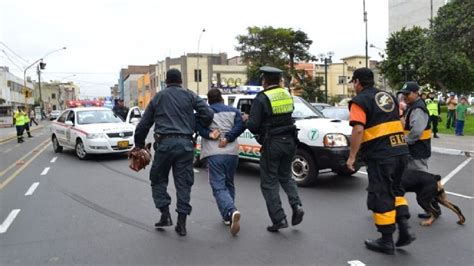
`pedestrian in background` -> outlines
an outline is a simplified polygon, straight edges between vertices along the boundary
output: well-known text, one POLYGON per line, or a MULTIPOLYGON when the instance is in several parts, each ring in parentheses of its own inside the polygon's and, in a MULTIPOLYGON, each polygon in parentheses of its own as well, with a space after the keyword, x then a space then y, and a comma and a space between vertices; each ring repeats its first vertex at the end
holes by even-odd
POLYGON ((195 128, 195 110, 197 118, 204 127, 210 126, 213 118, 213 111, 202 99, 193 92, 182 87, 182 79, 181 72, 176 69, 169 69, 166 74, 166 88, 158 92, 149 103, 143 117, 135 129, 135 147, 140 148, 145 148, 145 140, 151 127, 154 125, 155 151, 154 160, 150 171, 151 189, 155 207, 161 211, 160 221, 154 225, 159 228, 173 225, 169 209, 171 198, 167 191, 169 173, 172 168, 174 181, 176 189, 178 221, 175 230, 180 236, 186 236, 186 217, 191 214, 190 195, 192 186, 194 182, 194 174, 192 165, 194 156, 193 136, 195 128))
POLYGON ((459 103, 456 107, 456 125, 455 132, 456 136, 464 136, 463 129, 464 131, 464 124, 466 116, 468 106, 467 103, 467 98, 464 96, 462 96, 460 100, 460 105, 459 103))
POLYGON ((291 166, 292 161, 295 154, 298 141, 297 134, 297 130, 292 115, 294 108, 294 104, 293 99, 289 92, 280 85, 282 80, 282 70, 272 67, 265 66, 260 68, 262 76, 262 84, 264 91, 259 92, 253 101, 247 123, 247 127, 253 134, 257 135, 256 139, 261 146, 260 168, 261 186, 261 190, 266 203, 268 212, 273 225, 267 227, 268 232, 276 232, 280 229, 289 227, 284 210, 282 207, 279 191, 280 184, 288 197, 290 205, 293 211, 292 220, 292 225, 295 226, 302 222, 304 213, 295 182, 292 177, 291 166))
POLYGON ((446 102, 448 111, 447 110, 447 115, 446 128, 448 129, 451 127, 455 128, 455 123, 456 119, 455 116, 457 103, 457 99, 455 97, 455 93, 453 92, 452 91, 449 95, 449 97, 446 102))
POLYGON ((37 126, 38 126, 38 122, 37 124, 35 116, 35 112, 32 108, 29 113, 30 122, 29 126, 30 124, 30 128, 31 127, 33 123, 37 126))
POLYGON ((389 93, 375 88, 373 72, 367 68, 360 68, 354 71, 351 81, 357 94, 349 103, 350 115, 350 124, 352 128, 350 154, 346 163, 349 170, 354 171, 357 155, 360 151, 361 157, 366 163, 369 182, 367 203, 368 209, 373 211, 374 222, 382 237, 375 240, 369 239, 365 240, 366 247, 371 250, 388 254, 394 254, 395 249, 393 239, 393 234, 396 229, 395 223, 397 223, 399 231, 399 237, 395 245, 399 247, 409 245, 416 238, 409 231, 408 220, 410 216, 407 202, 404 196, 405 192, 401 184, 402 175, 406 168, 409 151, 404 139, 403 127, 399 115, 399 108, 396 98, 389 93))
POLYGON ((225 225, 230 225, 231 234, 235 236, 240 231, 240 220, 241 214, 237 209, 235 205, 235 196, 234 175, 238 165, 239 145, 237 141, 238 136, 245 130, 240 111, 224 104, 224 100, 219 89, 210 89, 207 95, 208 102, 214 113, 213 121, 209 127, 202 126, 200 122, 196 121, 199 134, 202 136, 201 149, 201 159, 207 158, 209 175, 209 180, 216 202, 225 225))
POLYGON ((440 105, 437 99, 435 99, 435 93, 434 91, 430 91, 428 95, 428 98, 425 100, 426 106, 429 112, 429 116, 432 132, 434 133, 433 137, 436 138, 440 138, 437 134, 438 130, 438 122, 441 114, 441 110, 440 105))

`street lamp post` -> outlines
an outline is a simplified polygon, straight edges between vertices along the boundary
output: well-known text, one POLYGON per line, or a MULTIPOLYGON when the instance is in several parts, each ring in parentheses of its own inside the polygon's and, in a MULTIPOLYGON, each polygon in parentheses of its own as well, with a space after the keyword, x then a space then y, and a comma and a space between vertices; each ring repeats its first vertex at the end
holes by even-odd
POLYGON ((365 8, 365 0, 363 0, 363 5, 365 28, 365 62, 366 68, 368 68, 368 25, 367 27, 368 21, 367 16, 367 12, 365 8))
POLYGON ((405 77, 405 82, 409 81, 408 80, 408 72, 414 71, 415 69, 415 68, 414 64, 411 64, 411 63, 407 65, 399 64, 398 67, 399 70, 404 71, 405 77))
MULTIPOLYGON (((42 118, 43 116, 43 103, 41 87, 41 70, 44 65, 45 67, 45 63, 43 63, 43 59, 53 53, 66 49, 66 47, 61 47, 63 48, 53 50, 49 52, 39 59, 24 69, 24 87, 25 91, 27 87, 26 84, 26 74, 27 70, 31 68, 33 66, 38 63, 40 63, 37 67, 38 81, 38 85, 40 100, 40 110, 42 118)), ((26 102, 26 97, 25 99, 25 104, 26 102)))
POLYGON ((198 39, 197 56, 197 69, 196 73, 197 89, 197 93, 199 96, 199 89, 201 74, 199 65, 200 53, 199 55, 200 44, 201 38, 203 34, 206 30, 203 28, 200 34, 198 39))
POLYGON ((328 103, 328 80, 327 76, 328 72, 327 73, 328 64, 332 63, 332 56, 334 56, 334 52, 328 52, 326 55, 321 53, 320 55, 319 53, 319 57, 321 61, 324 61, 325 73, 325 81, 324 79, 325 87, 325 102, 328 103))

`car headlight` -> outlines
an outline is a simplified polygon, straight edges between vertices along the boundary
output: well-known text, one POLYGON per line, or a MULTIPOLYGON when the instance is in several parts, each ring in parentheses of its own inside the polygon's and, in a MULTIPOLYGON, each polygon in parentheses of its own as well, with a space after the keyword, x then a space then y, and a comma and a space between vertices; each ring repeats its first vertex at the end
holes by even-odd
POLYGON ((331 134, 326 134, 323 141, 325 147, 341 147, 348 146, 348 142, 346 136, 342 134, 338 133, 329 133, 331 134))
POLYGON ((105 134, 101 133, 91 133, 86 135, 87 139, 96 139, 105 138, 105 134))

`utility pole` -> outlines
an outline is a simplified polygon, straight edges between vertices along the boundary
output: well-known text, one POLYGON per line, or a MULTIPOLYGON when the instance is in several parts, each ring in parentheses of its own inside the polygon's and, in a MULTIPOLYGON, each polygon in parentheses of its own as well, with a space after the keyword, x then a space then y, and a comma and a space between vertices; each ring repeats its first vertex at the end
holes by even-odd
POLYGON ((38 86, 40 102, 40 111, 42 119, 45 117, 43 117, 44 111, 44 104, 42 96, 41 83, 41 70, 39 64, 37 67, 38 82, 38 86))
POLYGON ((365 4, 365 0, 363 0, 363 9, 364 13, 365 31, 365 38, 366 36, 365 45, 365 63, 367 69, 368 67, 368 33, 367 20, 368 22, 366 8, 365 4))
POLYGON ((199 36, 198 43, 197 60, 197 70, 195 76, 196 76, 197 86, 197 95, 199 95, 199 88, 201 77, 201 73, 199 63, 200 56, 199 51, 200 47, 200 43, 202 35, 206 30, 204 29, 203 28, 199 36))

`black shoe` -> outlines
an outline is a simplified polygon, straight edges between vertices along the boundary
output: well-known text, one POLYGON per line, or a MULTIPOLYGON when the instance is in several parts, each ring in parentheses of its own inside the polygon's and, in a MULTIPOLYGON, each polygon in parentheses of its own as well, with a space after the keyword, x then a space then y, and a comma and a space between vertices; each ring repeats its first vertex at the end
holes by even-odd
POLYGON ((166 213, 162 213, 161 216, 160 221, 157 223, 155 223, 155 227, 162 227, 171 226, 173 225, 170 213, 168 212, 164 212, 166 213))
POLYGON ((381 238, 374 240, 369 239, 365 240, 365 244, 368 249, 371 250, 378 252, 384 253, 386 254, 393 255, 395 251, 394 243, 391 241, 386 241, 381 238))
POLYGON ((440 137, 436 134, 434 134, 434 138, 438 138, 440 137))
POLYGON ((304 211, 301 206, 297 205, 296 205, 292 208, 293 210, 292 218, 291 222, 292 226, 293 226, 300 224, 302 222, 304 214, 304 211))
POLYGON ((410 227, 407 220, 405 219, 403 219, 397 222, 399 233, 399 237, 395 245, 396 247, 400 247, 408 245, 416 239, 415 235, 410 233, 409 230, 410 227))
POLYGON ((419 213, 418 216, 418 218, 423 219, 427 219, 431 217, 431 215, 427 213, 419 213))
POLYGON ((175 228, 175 230, 178 234, 180 236, 186 236, 187 232, 186 231, 186 214, 179 213, 178 215, 178 219, 177 224, 175 228))
POLYGON ((283 220, 276 224, 271 225, 273 226, 268 226, 267 229, 267 231, 272 232, 277 232, 280 230, 278 229, 288 228, 288 224, 286 218, 283 219, 283 220))

